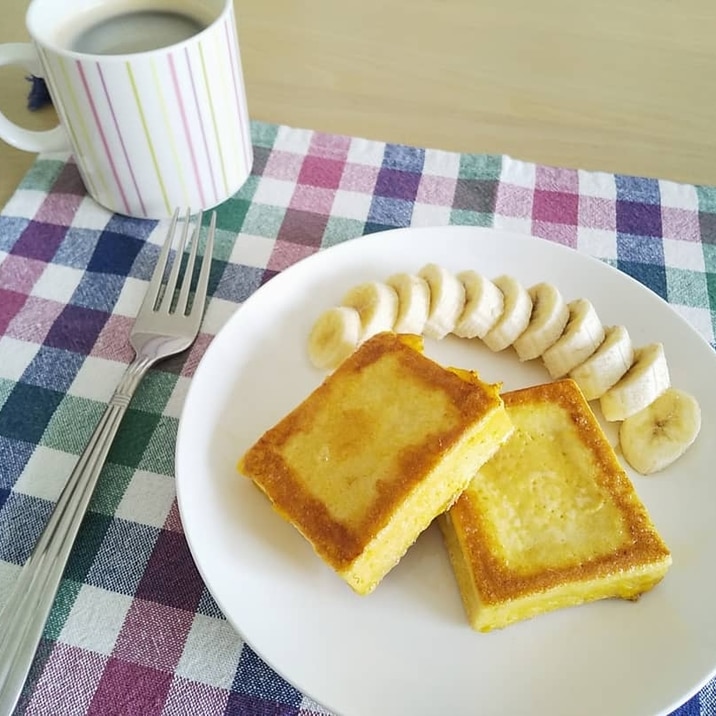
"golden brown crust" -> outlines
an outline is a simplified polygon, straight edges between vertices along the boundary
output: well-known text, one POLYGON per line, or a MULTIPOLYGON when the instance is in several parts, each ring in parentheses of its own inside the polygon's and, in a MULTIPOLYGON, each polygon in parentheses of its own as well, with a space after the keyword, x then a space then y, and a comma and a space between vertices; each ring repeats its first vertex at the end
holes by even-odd
POLYGON ((248 450, 239 463, 239 471, 252 479, 267 495, 278 512, 291 521, 312 544, 319 555, 339 572, 350 565, 389 520, 402 500, 440 461, 460 437, 502 403, 497 388, 461 378, 424 356, 393 333, 382 333, 368 340, 294 410, 268 431, 248 450), (374 481, 368 487, 374 492, 366 501, 365 507, 353 518, 337 516, 335 509, 314 493, 316 488, 304 471, 291 466, 291 455, 325 451, 332 461, 331 479, 344 482, 349 491, 353 480, 374 481), (401 428, 399 422, 408 420, 414 423, 412 437, 402 443, 396 438, 399 448, 387 458, 382 454, 394 450, 394 444, 386 445, 387 437, 401 428), (378 394, 352 401, 346 397, 364 379, 378 394), (361 475, 352 474, 349 466, 359 454, 361 475), (425 403, 426 395, 433 402, 437 396, 442 413, 434 414, 435 402, 425 403), (366 442, 374 440, 372 450, 365 450, 366 442), (384 409, 389 402, 391 411, 384 409))
POLYGON ((669 551, 654 528, 646 510, 636 495, 632 484, 619 462, 582 394, 571 378, 502 394, 509 413, 511 407, 549 402, 563 407, 579 433, 582 442, 592 454, 598 467, 594 477, 616 507, 623 520, 623 533, 620 547, 606 554, 597 555, 587 561, 537 569, 532 573, 516 571, 501 559, 493 528, 485 517, 475 494, 469 489, 463 493, 452 508, 450 514, 453 528, 459 531, 459 537, 483 605, 496 604, 552 589, 565 584, 596 579, 620 572, 634 566, 660 562, 669 556, 669 551))

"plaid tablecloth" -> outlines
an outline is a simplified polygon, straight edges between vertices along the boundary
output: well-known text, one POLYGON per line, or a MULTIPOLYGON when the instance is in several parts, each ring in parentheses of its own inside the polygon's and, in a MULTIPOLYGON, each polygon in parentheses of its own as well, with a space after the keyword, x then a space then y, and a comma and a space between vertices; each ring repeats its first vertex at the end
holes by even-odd
MULTIPOLYGON (((462 224, 490 226, 542 236, 602 259, 635 277, 671 303, 713 346, 716 329, 716 189, 633 177, 550 168, 499 156, 449 153, 325 134, 254 122, 255 161, 253 175, 237 195, 218 208, 217 248, 211 274, 210 301, 202 333, 190 352, 159 365, 144 380, 121 427, 76 544, 18 713, 52 715, 198 716, 204 714, 318 715, 328 713, 272 671, 226 622, 202 582, 185 543, 175 498, 173 455, 179 415, 192 374, 210 340, 237 307, 265 281, 298 260, 331 245, 368 233, 403 226, 462 224)), ((110 214, 87 197, 75 167, 67 156, 40 156, 0 215, 0 607, 36 540, 58 494, 131 356, 127 336, 167 226, 110 214)), ((676 712, 680 716, 716 714, 716 680, 676 712)))

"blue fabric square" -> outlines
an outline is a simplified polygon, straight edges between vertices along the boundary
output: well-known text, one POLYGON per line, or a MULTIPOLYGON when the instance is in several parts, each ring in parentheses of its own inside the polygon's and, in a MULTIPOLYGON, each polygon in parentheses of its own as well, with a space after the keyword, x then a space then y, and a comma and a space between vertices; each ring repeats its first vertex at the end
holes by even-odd
POLYGON ((65 239, 58 249, 53 259, 53 263, 84 270, 91 259, 98 240, 98 234, 96 230, 88 229, 81 229, 69 227, 65 239))
POLYGON ((209 591, 205 587, 204 589, 196 609, 197 612, 203 615, 217 619, 225 620, 225 617, 216 603, 209 591))
POLYGON ((120 234, 124 238, 133 237, 137 239, 146 240, 156 227, 159 222, 157 221, 137 218, 114 214, 110 219, 105 228, 105 232, 120 234))
POLYGON ((234 264, 226 264, 222 275, 213 291, 213 296, 238 303, 245 301, 252 293, 260 287, 263 279, 264 270, 259 268, 234 264))
POLYGON ((703 716, 708 713, 713 713, 706 711, 702 712, 700 706, 700 699, 698 694, 690 699, 688 701, 671 713, 671 716, 703 716))
POLYGON ((71 299, 73 304, 109 313, 113 311, 124 285, 124 277, 118 275, 85 271, 71 299))
POLYGON ((242 695, 265 699, 296 708, 300 706, 302 699, 301 693, 282 678, 273 672, 247 644, 242 650, 237 670, 232 687, 232 692, 242 695))
POLYGON ((63 398, 62 392, 23 383, 17 383, 8 397, 0 412, 0 435, 6 437, 28 442, 39 443, 50 419, 63 398))
POLYGON ((87 270, 102 273, 111 273, 123 276, 128 275, 135 260, 145 241, 120 233, 106 230, 101 233, 92 256, 87 266, 87 270))
MULTIPOLYGON (((0 514, 3 507, 9 495, 11 494, 11 489, 7 488, 0 487, 0 514)), ((1 517, 0 520, 1 522, 1 517)))
POLYGON ((392 228, 409 226, 412 215, 413 203, 405 200, 380 196, 375 195, 372 200, 367 222, 383 224, 392 228))
POLYGON ((648 237, 630 234, 619 233, 617 236, 617 256, 619 260, 636 262, 657 264, 663 266, 665 261, 663 243, 660 239, 653 237, 648 237))
POLYGON ((46 500, 16 492, 11 492, 7 498, 0 512, 0 560, 22 565, 27 560, 39 537, 53 508, 53 503, 46 500))
POLYGON ((116 518, 111 521, 87 575, 86 582, 91 585, 133 596, 142 577, 160 530, 157 528, 148 526, 116 518))
POLYGON ((664 267, 648 263, 644 263, 629 261, 622 261, 620 258, 617 262, 617 268, 634 278, 666 300, 667 296, 667 286, 666 273, 664 267))
POLYGON ((29 219, 15 217, 11 217, 2 215, 0 218, 0 250, 4 251, 9 253, 17 240, 23 233, 30 222, 29 219))
POLYGON ((620 175, 615 175, 615 181, 617 193, 617 199, 641 203, 660 204, 660 190, 658 180, 639 177, 620 175))
POLYGON ((23 440, 17 440, 0 435, 0 488, 11 489, 14 485, 27 464, 36 446, 23 440))
POLYGON ((423 169, 425 157, 425 150, 418 148, 409 146, 393 144, 387 144, 385 148, 382 166, 386 168, 401 170, 420 174, 423 169))
POLYGON ((23 374, 22 381, 42 388, 53 389, 66 392, 72 383, 84 360, 83 356, 73 352, 47 346, 41 346, 33 359, 23 374))

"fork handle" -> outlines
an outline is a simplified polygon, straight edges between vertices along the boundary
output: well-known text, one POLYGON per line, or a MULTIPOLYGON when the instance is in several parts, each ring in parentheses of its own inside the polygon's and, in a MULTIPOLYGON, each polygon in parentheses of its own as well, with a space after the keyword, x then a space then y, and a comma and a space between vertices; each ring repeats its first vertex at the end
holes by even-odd
POLYGON ((17 704, 28 675, 46 623, 59 587, 64 569, 111 445, 131 399, 140 381, 154 361, 140 356, 135 359, 127 368, 110 401, 60 495, 56 505, 34 549, 23 567, 6 604, 0 615, 0 716, 9 716, 17 704))

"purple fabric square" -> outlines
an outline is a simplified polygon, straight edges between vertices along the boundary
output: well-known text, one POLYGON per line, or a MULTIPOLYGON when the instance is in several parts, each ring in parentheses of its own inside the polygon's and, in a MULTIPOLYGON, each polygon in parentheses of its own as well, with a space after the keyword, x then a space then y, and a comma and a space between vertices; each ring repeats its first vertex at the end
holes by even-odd
POLYGON ((347 136, 343 135, 330 134, 317 131, 313 131, 308 152, 310 155, 324 158, 344 160, 348 153, 351 143, 351 138, 347 136))
POLYGON ((4 334, 8 325, 22 307, 27 299, 27 295, 13 291, 0 288, 0 334, 4 334))
POLYGON ((532 233, 536 236, 573 248, 577 248, 577 226, 570 224, 564 224, 541 221, 534 221, 532 225, 532 233))
POLYGON ((35 220, 64 225, 67 226, 71 223, 79 207, 83 200, 83 196, 74 194, 54 193, 47 196, 38 210, 34 218, 35 220))
POLYGON ((88 716, 160 716, 168 693, 172 678, 172 674, 113 658, 108 661, 87 713, 88 716))
POLYGON ((86 195, 86 189, 78 169, 75 163, 70 160, 63 168, 56 180, 52 188, 52 194, 73 194, 82 197, 86 195))
POLYGON ((161 716, 196 716, 200 714, 223 714, 226 706, 229 694, 227 690, 218 688, 202 683, 193 681, 176 675, 172 682, 163 711, 161 716))
POLYGON ((136 593, 137 597, 184 610, 194 611, 199 601, 203 590, 203 583, 194 563, 184 536, 175 532, 162 530, 157 539, 136 593))
POLYGON ((378 167, 368 165, 353 163, 350 162, 345 164, 339 188, 349 191, 359 192, 367 194, 372 194, 375 187, 379 171, 378 167))
POLYGON ((291 181, 296 181, 300 173, 304 158, 300 155, 279 150, 273 150, 268 158, 262 176, 291 181))
POLYGON ((662 207, 662 224, 663 238, 697 242, 700 238, 699 216, 697 211, 670 207, 662 207))
POLYGON ((61 314, 65 307, 61 303, 40 298, 30 295, 7 327, 7 335, 33 343, 42 343, 55 322, 56 318, 61 314))
POLYGON ((47 265, 45 262, 24 258, 10 254, 0 264, 0 285, 9 288, 28 294, 31 292, 32 288, 42 274, 47 265))
POLYGON ((422 175, 416 198, 417 201, 426 204, 451 206, 455 197, 457 180, 450 177, 444 177, 436 175, 426 174, 422 175))
POLYGON ((311 212, 318 214, 329 215, 332 207, 335 195, 335 189, 299 184, 295 188, 293 195, 290 201, 290 208, 311 212))
POLYGON ((112 653, 113 658, 117 658, 154 669, 173 671, 178 663, 194 618, 192 613, 141 599, 135 599, 126 616, 112 653))
POLYGON ((379 172, 375 188, 375 194, 379 196, 400 199, 408 201, 414 201, 416 197, 421 177, 419 173, 387 168, 383 167, 379 172))
POLYGON ((577 226, 578 221, 578 194, 555 191, 547 191, 537 188, 534 192, 533 205, 533 220, 538 221, 565 224, 577 226))
POLYGON ((322 158, 309 155, 304 160, 298 178, 298 183, 318 187, 334 189, 339 186, 345 162, 332 159, 322 158))
POLYGON ((109 317, 108 313, 84 307, 76 306, 70 304, 62 311, 47 335, 46 344, 52 346, 85 354, 89 354, 99 334, 109 317))
POLYGON ((328 219, 326 215, 296 209, 288 208, 285 213, 277 238, 282 241, 313 247, 320 247, 328 219))
POLYGON ((630 201, 626 201, 619 199, 616 206, 617 231, 626 234, 661 237, 662 233, 661 206, 654 204, 630 201))
POLYGON ((527 218, 532 216, 533 191, 529 188, 504 182, 500 182, 497 193, 495 212, 504 216, 518 218, 527 218))
POLYGON ((13 254, 47 262, 51 261, 67 232, 67 227, 41 222, 33 221, 24 230, 12 249, 13 254))
POLYGON ((294 243, 290 241, 277 240, 274 245, 271 255, 268 262, 267 269, 276 273, 282 271, 302 259, 317 252, 319 247, 294 243))

